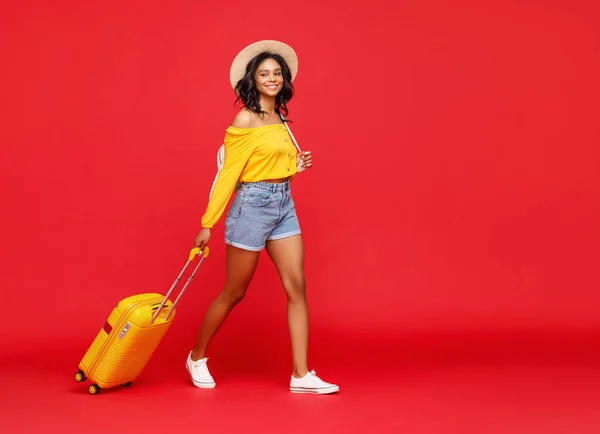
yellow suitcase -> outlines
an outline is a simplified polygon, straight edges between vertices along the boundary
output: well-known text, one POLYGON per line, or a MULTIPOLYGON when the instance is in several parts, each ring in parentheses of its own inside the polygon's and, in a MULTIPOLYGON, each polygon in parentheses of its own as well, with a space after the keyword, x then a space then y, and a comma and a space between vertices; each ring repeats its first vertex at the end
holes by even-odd
POLYGON ((103 389, 120 385, 126 387, 138 378, 175 318, 175 307, 200 266, 210 251, 206 246, 202 252, 197 248, 192 249, 187 262, 165 296, 157 293, 147 293, 130 296, 120 301, 113 310, 79 364, 79 369, 75 376, 76 382, 82 382, 88 379, 93 383, 88 388, 89 393, 93 395, 98 394, 103 389), (175 301, 171 302, 169 297, 189 265, 201 253, 201 258, 175 301))

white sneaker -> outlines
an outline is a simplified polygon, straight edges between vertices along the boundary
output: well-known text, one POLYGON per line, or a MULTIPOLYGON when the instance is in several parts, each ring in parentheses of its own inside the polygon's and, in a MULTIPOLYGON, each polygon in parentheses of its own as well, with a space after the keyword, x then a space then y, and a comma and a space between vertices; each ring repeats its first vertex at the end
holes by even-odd
POLYGON ((304 377, 300 378, 291 377, 290 390, 293 393, 328 394, 334 393, 339 391, 339 386, 325 382, 319 378, 314 370, 307 373, 304 377))
POLYGON ((201 388, 214 388, 216 385, 212 376, 211 376, 207 366, 207 362, 208 358, 204 358, 196 361, 192 361, 190 352, 187 359, 186 363, 186 367, 191 376, 192 381, 195 386, 201 388))

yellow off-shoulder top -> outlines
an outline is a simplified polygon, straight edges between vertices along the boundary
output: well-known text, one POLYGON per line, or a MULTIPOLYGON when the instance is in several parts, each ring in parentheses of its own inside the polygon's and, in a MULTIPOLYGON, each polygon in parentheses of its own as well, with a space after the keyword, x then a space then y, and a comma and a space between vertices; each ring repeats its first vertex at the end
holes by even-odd
POLYGON ((226 131, 224 141, 224 160, 223 167, 219 170, 206 211, 202 218, 202 227, 211 228, 218 222, 224 211, 235 188, 237 182, 255 182, 272 179, 291 178, 296 174, 296 158, 297 150, 284 124, 274 124, 253 128, 240 128, 229 126, 226 131))

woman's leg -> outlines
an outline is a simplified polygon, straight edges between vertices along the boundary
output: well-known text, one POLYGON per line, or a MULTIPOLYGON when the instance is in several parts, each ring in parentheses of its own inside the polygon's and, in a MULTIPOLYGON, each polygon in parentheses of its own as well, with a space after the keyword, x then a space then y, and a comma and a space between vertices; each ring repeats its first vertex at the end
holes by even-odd
POLYGON ((308 349, 309 317, 306 295, 306 289, 304 273, 304 250, 301 234, 284 239, 267 241, 266 249, 274 264, 279 274, 288 299, 288 323, 291 341, 293 364, 293 376, 299 378, 304 377, 308 372, 307 353, 308 349))
POLYGON ((308 371, 307 358, 309 323, 309 317, 307 304, 304 271, 304 251, 301 235, 296 235, 285 239, 268 241, 266 248, 278 271, 288 298, 288 321, 291 340, 293 364, 293 370, 290 385, 290 392, 297 393, 329 394, 339 392, 339 385, 328 383, 319 378, 314 371, 308 371))
POLYGON ((224 288, 220 294, 209 307, 198 335, 196 343, 190 357, 194 361, 204 358, 206 353, 207 347, 210 341, 219 329, 227 317, 230 311, 242 300, 251 281, 259 259, 259 252, 248 251, 234 247, 230 245, 226 245, 226 282, 224 288))

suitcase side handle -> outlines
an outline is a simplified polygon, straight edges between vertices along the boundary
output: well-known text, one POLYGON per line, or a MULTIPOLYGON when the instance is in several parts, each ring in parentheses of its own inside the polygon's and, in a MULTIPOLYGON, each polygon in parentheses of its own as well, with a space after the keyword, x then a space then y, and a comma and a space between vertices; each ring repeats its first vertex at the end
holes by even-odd
POLYGON ((170 317, 181 298, 188 285, 195 276, 196 273, 200 266, 209 254, 209 249, 206 245, 202 251, 197 246, 191 250, 187 262, 175 280, 159 306, 156 310, 152 318, 151 323, 153 323, 158 316, 174 289, 181 279, 183 274, 189 265, 193 261, 195 257, 201 254, 201 258, 197 265, 188 279, 172 306, 165 319, 166 321, 170 317))

